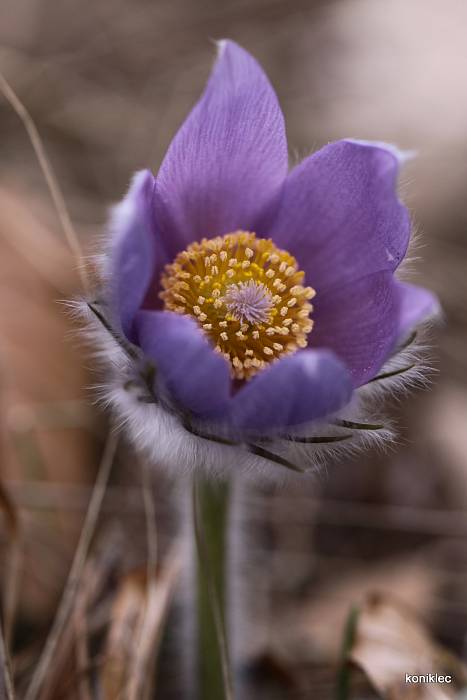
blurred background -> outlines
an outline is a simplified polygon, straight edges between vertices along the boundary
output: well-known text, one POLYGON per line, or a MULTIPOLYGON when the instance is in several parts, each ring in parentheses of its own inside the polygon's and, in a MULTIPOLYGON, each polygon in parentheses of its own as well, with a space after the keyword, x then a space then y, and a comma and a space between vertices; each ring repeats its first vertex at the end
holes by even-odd
MULTIPOLYGON (((431 337, 432 387, 386 406, 399 428, 400 441, 385 454, 374 452, 334 465, 308 483, 282 489, 240 488, 233 514, 241 540, 231 581, 234 601, 243 601, 234 632, 236 669, 241 680, 241 699, 459 698, 467 679, 464 663, 467 655, 467 132, 467 4, 463 1, 299 0, 132 0, 2 0, 0 7, 0 69, 30 113, 43 139, 86 254, 97 251, 109 207, 123 196, 133 171, 147 166, 156 172, 172 136, 201 92, 214 56, 213 38, 232 37, 255 55, 271 78, 286 116, 292 163, 330 140, 347 137, 388 141, 418 153, 402 174, 401 189, 419 235, 415 281, 439 293, 446 318, 431 337), (400 687, 402 671, 429 672, 448 668, 456 676, 456 687, 400 687)), ((0 94, 0 339, 1 575, 4 637, 9 645, 18 699, 22 698, 53 619, 74 552, 105 440, 108 418, 95 406, 92 385, 100 381, 92 360, 62 302, 81 292, 79 278, 24 126, 0 94)), ((190 593, 179 543, 183 529, 183 489, 156 472, 144 483, 144 467, 124 442, 118 451, 81 585, 41 694, 41 699, 192 698, 184 612, 190 593), (155 582, 146 577, 148 553, 157 534, 158 564, 155 582), (151 584, 160 596, 153 609, 147 602, 151 584), (140 680, 128 696, 129 675, 140 680)))

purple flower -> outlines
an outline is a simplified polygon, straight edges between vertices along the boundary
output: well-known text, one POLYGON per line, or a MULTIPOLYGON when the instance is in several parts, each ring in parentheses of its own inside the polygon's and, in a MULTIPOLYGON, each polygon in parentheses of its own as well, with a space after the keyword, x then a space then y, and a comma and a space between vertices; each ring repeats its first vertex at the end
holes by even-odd
POLYGON ((365 425, 342 418, 341 410, 361 410, 361 398, 382 372, 401 380, 403 365, 399 351, 417 325, 436 314, 439 303, 429 291, 400 281, 395 275, 407 252, 410 236, 410 216, 396 195, 398 169, 404 155, 392 146, 349 139, 331 143, 289 171, 284 120, 276 96, 265 74, 250 54, 231 41, 221 41, 216 62, 205 91, 172 141, 156 177, 148 171, 137 173, 125 199, 114 211, 100 309, 93 308, 124 352, 114 352, 110 396, 138 440, 160 461, 168 463, 237 463, 240 450, 251 467, 268 460, 288 466, 292 451, 301 445, 300 462, 314 459, 324 433, 332 444, 370 434, 365 425))

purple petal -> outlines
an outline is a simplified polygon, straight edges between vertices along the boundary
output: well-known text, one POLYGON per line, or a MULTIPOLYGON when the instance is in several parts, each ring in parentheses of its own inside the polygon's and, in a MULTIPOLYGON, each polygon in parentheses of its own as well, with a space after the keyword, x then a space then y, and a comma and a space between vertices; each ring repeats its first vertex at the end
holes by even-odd
POLYGON ((150 171, 140 171, 134 177, 129 190, 122 202, 114 208, 111 221, 110 253, 108 274, 110 283, 110 305, 116 322, 119 323, 124 334, 133 341, 133 323, 135 315, 142 304, 153 275, 157 253, 152 208, 154 185, 154 179, 150 171))
POLYGON ((400 302, 398 335, 400 339, 406 338, 416 326, 431 318, 438 316, 441 311, 439 301, 437 297, 427 289, 407 283, 400 282, 396 282, 400 302))
POLYGON ((258 213, 277 196, 287 172, 287 148, 283 116, 273 89, 263 71, 250 54, 231 41, 221 41, 218 58, 204 93, 172 141, 157 177, 158 214, 172 257, 192 241, 211 237, 240 229, 251 230, 258 213))
POLYGON ((399 295, 391 272, 378 272, 317 295, 313 302, 315 307, 313 314, 315 325, 309 337, 310 346, 329 348, 343 361, 350 371, 355 387, 363 384, 375 375, 384 363, 395 345, 398 336, 399 314, 399 295))
POLYGON ((241 430, 261 431, 296 426, 325 416, 339 409, 350 400, 352 389, 351 378, 343 365, 331 352, 324 350, 304 350, 274 363, 259 373, 240 390, 233 400, 231 417, 234 425, 241 430))
POLYGON ((224 358, 214 352, 211 346, 197 324, 192 318, 170 312, 140 311, 136 319, 138 343, 146 355, 154 361, 158 379, 180 409, 191 412, 201 417, 221 417, 226 410, 229 400, 230 382, 228 366, 224 358))
POLYGON ((300 267, 305 270, 308 282, 318 293, 374 272, 395 269, 405 256, 410 234, 410 224, 407 210, 399 201, 396 194, 398 166, 401 159, 396 149, 378 144, 345 140, 333 143, 323 148, 294 169, 287 178, 278 216, 269 234, 279 246, 287 249, 297 257, 300 267))

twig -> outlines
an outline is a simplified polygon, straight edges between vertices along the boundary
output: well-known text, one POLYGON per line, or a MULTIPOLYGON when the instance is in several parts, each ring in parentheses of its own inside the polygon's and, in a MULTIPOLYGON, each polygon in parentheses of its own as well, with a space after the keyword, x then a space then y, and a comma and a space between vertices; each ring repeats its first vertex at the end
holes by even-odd
POLYGON ((129 675, 128 700, 137 700, 143 696, 142 692, 147 675, 147 667, 150 656, 152 636, 152 630, 148 629, 150 620, 148 613, 151 607, 152 600, 157 593, 157 578, 156 574, 157 558, 157 535, 155 515, 155 505, 151 488, 151 480, 148 463, 145 459, 141 467, 142 491, 146 523, 147 543, 147 564, 145 613, 139 631, 136 652, 133 657, 132 671, 129 675))
POLYGON ((221 661, 225 700, 233 700, 233 684, 231 676, 230 665, 226 633, 218 592, 215 585, 213 575, 209 554, 207 550, 204 525, 200 516, 200 500, 198 479, 195 477, 193 484, 193 515, 196 545, 199 559, 206 581, 209 593, 209 601, 214 622, 219 649, 221 661))
POLYGON ((88 276, 84 265, 82 249, 77 235, 70 218, 63 195, 52 167, 44 148, 42 140, 31 116, 2 73, 0 71, 0 89, 7 100, 23 124, 30 140, 47 185, 67 242, 78 263, 78 271, 84 292, 88 295, 90 288, 88 276))
POLYGON ((72 564, 57 612, 35 671, 25 696, 25 700, 37 700, 48 669, 51 664, 64 628, 69 617, 80 582, 84 566, 101 508, 118 443, 118 433, 111 429, 107 439, 97 476, 72 564))

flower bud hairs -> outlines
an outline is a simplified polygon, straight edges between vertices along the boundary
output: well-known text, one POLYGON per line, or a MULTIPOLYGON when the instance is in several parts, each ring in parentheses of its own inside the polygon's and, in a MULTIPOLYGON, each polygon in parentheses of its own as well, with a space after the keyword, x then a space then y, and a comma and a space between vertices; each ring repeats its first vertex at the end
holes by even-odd
POLYGON ((254 476, 273 477, 291 470, 306 472, 341 450, 366 445, 369 440, 389 438, 390 431, 367 412, 379 409, 371 397, 403 387, 421 375, 414 354, 415 328, 438 314, 439 306, 434 294, 397 278, 410 241, 410 216, 396 194, 398 171, 405 155, 390 145, 347 139, 329 144, 289 171, 284 121, 277 98, 264 72, 250 54, 231 41, 220 41, 216 61, 204 93, 172 141, 156 177, 149 170, 137 173, 124 200, 113 211, 102 267, 102 286, 88 307, 91 326, 108 364, 108 380, 102 393, 128 429, 136 446, 169 470, 205 469, 209 473, 248 472, 254 476))

